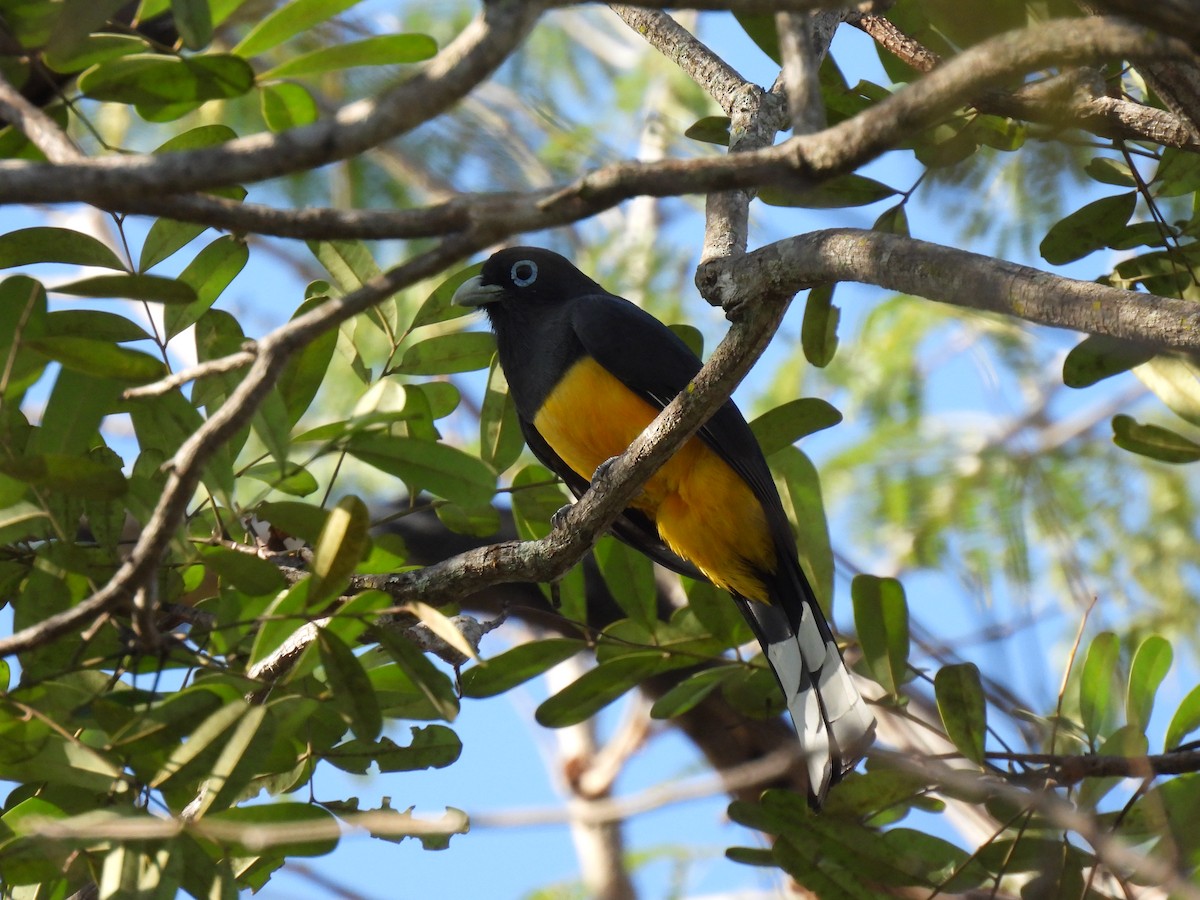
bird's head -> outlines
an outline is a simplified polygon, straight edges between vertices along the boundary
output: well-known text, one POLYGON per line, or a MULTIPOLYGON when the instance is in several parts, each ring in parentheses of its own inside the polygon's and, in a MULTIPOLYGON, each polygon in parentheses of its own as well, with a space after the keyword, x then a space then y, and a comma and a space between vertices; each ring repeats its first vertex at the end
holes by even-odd
POLYGON ((484 264, 480 274, 467 280, 455 291, 451 302, 455 305, 484 309, 494 321, 498 312, 519 307, 528 310, 541 306, 556 305, 574 297, 605 292, 599 285, 580 271, 564 257, 555 252, 539 248, 519 246, 496 251, 484 264))

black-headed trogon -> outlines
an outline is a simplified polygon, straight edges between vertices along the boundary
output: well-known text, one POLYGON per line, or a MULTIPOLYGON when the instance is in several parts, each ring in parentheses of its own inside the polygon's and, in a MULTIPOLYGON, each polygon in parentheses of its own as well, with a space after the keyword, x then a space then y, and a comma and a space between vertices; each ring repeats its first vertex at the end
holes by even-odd
MULTIPOLYGON (((660 563, 687 575, 699 574, 731 593, 751 626, 782 689, 808 764, 810 801, 819 806, 829 786, 854 766, 873 739, 875 720, 854 685, 798 559, 794 538, 762 452, 739 409, 730 400, 653 476, 613 528, 617 536, 660 563)), ((608 292, 558 253, 536 248, 514 247, 496 252, 454 295, 454 304, 484 309, 497 338, 498 353, 527 443, 535 455, 562 478, 578 498, 598 466, 621 453, 696 375, 703 363, 671 330, 631 302, 608 292)))

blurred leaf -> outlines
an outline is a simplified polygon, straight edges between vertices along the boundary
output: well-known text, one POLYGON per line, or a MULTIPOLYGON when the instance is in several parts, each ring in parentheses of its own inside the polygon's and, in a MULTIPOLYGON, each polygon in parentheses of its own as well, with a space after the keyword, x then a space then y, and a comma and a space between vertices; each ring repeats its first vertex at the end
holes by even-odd
POLYGON ((936 673, 934 684, 937 704, 947 735, 959 751, 968 759, 979 764, 983 763, 986 734, 986 703, 978 667, 973 662, 944 666, 936 673))
POLYGON ((355 774, 366 774, 371 764, 376 762, 381 773, 386 773, 445 767, 456 761, 461 754, 462 744, 455 732, 446 726, 434 724, 428 726, 411 728, 412 740, 410 746, 404 747, 385 737, 377 741, 355 740, 340 744, 327 753, 324 758, 341 770, 355 774))
POLYGON ((465 636, 445 614, 431 606, 420 601, 410 601, 406 606, 407 610, 416 615, 427 628, 447 645, 455 650, 466 660, 478 660, 478 653, 465 636))
POLYGON ((801 341, 806 359, 814 366, 825 367, 832 361, 838 345, 837 329, 840 318, 840 309, 832 304, 835 283, 827 283, 813 287, 809 292, 805 307, 801 331, 801 341))
POLYGON ((290 495, 302 497, 310 495, 319 489, 319 484, 314 476, 306 469, 294 463, 281 464, 277 461, 270 461, 253 466, 243 472, 246 477, 253 478, 267 484, 273 489, 290 495))
POLYGON ((96 377, 134 383, 147 383, 161 378, 165 373, 164 363, 146 353, 118 346, 108 341, 76 336, 56 336, 26 340, 26 346, 74 370, 96 377))
POLYGON ((1106 631, 1099 634, 1093 639, 1086 653, 1079 684, 1079 699, 1081 720, 1088 738, 1093 741, 1104 732, 1115 713, 1116 699, 1113 695, 1118 670, 1119 638, 1115 633, 1106 631))
POLYGON ((774 16, 768 13, 741 13, 735 12, 734 16, 738 23, 755 44, 776 64, 781 64, 778 36, 774 16))
POLYGON ((1126 703, 1126 715, 1128 723, 1143 730, 1148 726, 1153 709, 1157 692, 1172 664, 1173 652, 1170 642, 1158 635, 1148 635, 1135 651, 1131 665, 1126 703))
POLYGON ((170 0, 174 24, 186 48, 199 51, 210 44, 213 36, 213 23, 208 0, 170 0))
MULTIPOLYGON (((329 328, 309 342, 288 360, 278 379, 277 388, 286 412, 286 422, 294 427, 311 405, 324 381, 338 342, 338 332, 336 328, 329 328)), ((301 305, 293 316, 294 320, 327 302, 329 298, 323 295, 310 298, 301 305)))
POLYGON ((753 635, 747 622, 729 594, 702 580, 684 579, 688 600, 688 608, 708 632, 727 646, 739 646, 753 639, 753 635))
POLYGON ((668 719, 688 712, 701 702, 733 674, 737 670, 730 666, 721 666, 697 672, 681 681, 656 700, 650 710, 651 717, 657 719, 668 719))
POLYGON ((488 379, 480 414, 480 436, 481 458, 501 474, 516 462, 524 448, 524 440, 515 404, 509 392, 507 381, 497 359, 493 358, 489 370, 488 379))
POLYGON ((1200 445, 1174 432, 1159 426, 1147 424, 1143 425, 1126 415, 1119 415, 1112 418, 1113 442, 1123 449, 1164 462, 1180 464, 1194 462, 1200 459, 1200 445))
POLYGON ((884 211, 873 224, 872 229, 880 232, 905 236, 911 236, 904 201, 902 202, 884 211))
POLYGON ((706 116, 696 121, 684 131, 684 136, 694 140, 724 146, 728 146, 730 138, 730 129, 731 121, 728 116, 706 116))
MULTIPOLYGON (((45 453, 75 456, 84 454, 96 445, 98 431, 104 417, 113 412, 123 386, 120 382, 96 377, 65 367, 60 369, 42 416, 41 427, 35 432, 26 448, 29 453, 45 453)), ((56 464, 47 461, 46 465, 52 469, 56 464)))
POLYGON ((222 578, 239 590, 252 596, 277 593, 286 589, 287 583, 278 568, 272 563, 254 554, 233 550, 225 547, 213 546, 201 548, 201 554, 206 566, 210 567, 222 578))
POLYGON ((239 97, 249 91, 255 80, 254 72, 242 57, 228 54, 207 54, 199 56, 180 57, 154 54, 137 54, 110 60, 92 67, 79 76, 77 86, 83 94, 93 99, 125 104, 157 106, 239 97))
POLYGON ((311 578, 305 578, 292 585, 269 604, 260 617, 261 624, 255 634, 249 659, 249 666, 253 667, 271 656, 292 634, 309 620, 307 613, 311 578))
POLYGON ((352 435, 346 446, 350 453, 364 462, 401 479, 415 489, 422 489, 468 507, 489 503, 495 491, 496 477, 494 471, 483 461, 447 444, 402 437, 362 433, 352 435))
POLYGON ((124 271, 125 266, 107 246, 95 238, 70 229, 38 226, 11 231, 0 235, 0 269, 46 262, 80 266, 94 266, 124 271))
POLYGON ((842 414, 825 400, 818 398, 799 398, 787 402, 759 416, 749 424, 765 456, 770 457, 780 450, 813 433, 834 426, 842 421, 842 414))
POLYGON ((1164 147, 1159 166, 1150 185, 1153 193, 1156 197, 1170 197, 1188 195, 1200 190, 1200 166, 1194 154, 1182 151, 1172 147, 1164 147))
POLYGON ((698 358, 703 358, 704 337, 702 332, 694 326, 684 323, 674 323, 668 326, 672 332, 678 336, 698 358))
POLYGON ((459 704, 453 685, 448 677, 442 672, 409 640, 385 628, 377 628, 371 633, 377 638, 380 645, 417 688, 440 717, 452 722, 458 714, 459 704))
POLYGON ((895 579, 859 574, 852 580, 851 591, 856 629, 865 660, 872 677, 894 696, 899 696, 899 689, 908 679, 909 629, 908 611, 903 586, 895 579))
POLYGON ((834 582, 834 560, 818 472, 808 456, 794 446, 786 446, 772 454, 769 461, 787 511, 793 523, 797 538, 798 553, 803 570, 828 616, 831 612, 834 582))
POLYGON ((582 640, 563 638, 550 638, 532 641, 519 645, 468 669, 462 674, 462 688, 464 696, 478 698, 494 696, 507 691, 541 674, 586 648, 586 643, 582 640))
POLYGON ((249 250, 246 242, 228 235, 218 238, 203 248, 179 276, 179 281, 189 285, 195 291, 195 300, 183 307, 168 307, 163 313, 168 338, 173 337, 194 323, 205 313, 245 266, 249 257, 249 250))
POLYGON ((1067 353, 1063 366, 1063 379, 1065 386, 1073 388, 1083 388, 1142 364, 1154 358, 1156 351, 1144 345, 1106 336, 1089 335, 1067 353))
MULTIPOLYGON (((1102 742, 1097 752, 1102 756, 1116 756, 1129 758, 1146 757, 1149 747, 1142 726, 1131 724, 1117 729, 1102 742)), ((1107 777, 1105 778, 1088 778, 1079 786, 1075 801, 1083 808, 1094 807, 1124 779, 1120 777, 1107 777)))
POLYGON ((434 375, 451 374, 487 368, 496 350, 494 336, 489 332, 460 332, 431 337, 409 347, 393 372, 411 375, 434 375))
POLYGON ((228 808, 247 787, 269 751, 273 732, 270 721, 266 717, 267 709, 261 705, 248 705, 235 723, 223 736, 220 750, 208 771, 204 783, 193 808, 197 817, 214 810, 228 808))
POLYGON ((313 582, 310 588, 309 602, 314 604, 333 596, 345 588, 348 579, 364 556, 369 542, 370 514, 364 502, 356 496, 348 496, 341 499, 327 517, 314 549, 312 562, 313 582))
POLYGON ((496 508, 490 504, 467 507, 454 503, 444 502, 436 505, 435 511, 439 520, 448 528, 456 533, 478 537, 489 537, 498 533, 501 526, 500 515, 496 508))
POLYGON ((189 284, 175 279, 143 274, 122 274, 94 276, 52 288, 53 292, 79 296, 98 298, 118 298, 156 302, 166 304, 188 304, 196 299, 195 291, 189 284))
POLYGON ((1200 427, 1200 378, 1195 367, 1185 360, 1167 356, 1160 356, 1152 359, 1134 369, 1134 374, 1149 388, 1178 416, 1193 425, 1200 427))
MULTIPOLYGON (((309 91, 300 84, 284 83, 262 85, 260 89, 260 109, 264 120, 272 132, 281 132, 293 128, 312 124, 318 120, 320 113, 316 102, 309 91)), ((286 6, 280 9, 291 8, 286 6)))
POLYGON ((121 498, 127 491, 127 481, 119 469, 87 456, 57 453, 47 453, 0 459, 0 471, 25 483, 76 498, 102 500, 121 498))
POLYGON ((653 564, 649 558, 613 538, 599 541, 593 550, 602 575, 613 598, 624 613, 633 621, 652 631, 658 621, 657 602, 657 588, 654 577, 653 564))
POLYGON ((1098 182, 1123 187, 1135 188, 1137 183, 1127 164, 1123 161, 1105 157, 1096 157, 1087 163, 1084 170, 1089 177, 1098 182))
POLYGON ((831 177, 811 187, 798 189, 794 188, 768 185, 760 188, 759 197, 763 203, 771 206, 822 209, 844 208, 868 205, 895 195, 898 191, 873 179, 851 173, 831 177))
POLYGON ((577 724, 586 720, 652 675, 671 667, 659 651, 630 654, 597 666, 545 701, 537 708, 535 716, 539 724, 553 729, 577 724))
POLYGON ((324 629, 318 629, 317 640, 321 659, 327 680, 339 710, 347 717, 352 731, 360 741, 374 741, 379 735, 382 728, 382 716, 377 696, 359 660, 342 640, 324 629))
POLYGON ((252 858, 264 852, 263 848, 264 838, 271 839, 268 845, 270 854, 277 858, 322 856, 333 851, 338 843, 338 837, 320 835, 323 830, 328 835, 336 821, 331 813, 314 804, 274 800, 270 803, 240 806, 210 814, 205 820, 211 823, 236 827, 246 838, 242 841, 223 839, 222 843, 228 855, 252 858), (287 840, 271 840, 276 834, 290 836, 287 840))
POLYGON ((1121 232, 1132 215, 1137 201, 1136 191, 1095 200, 1052 225, 1040 245, 1041 256, 1051 264, 1060 265, 1076 260, 1104 247, 1121 232))
POLYGON ((1194 731, 1200 728, 1200 684, 1189 691, 1177 709, 1167 729, 1164 741, 1164 751, 1168 752, 1180 746, 1185 738, 1194 731))
POLYGON ((437 44, 432 37, 422 34, 392 34, 382 35, 312 51, 291 59, 263 74, 263 80, 309 76, 342 69, 366 66, 383 66, 416 63, 432 58, 438 52, 437 44))
POLYGON ((45 316, 45 333, 50 336, 83 336, 118 343, 152 339, 150 335, 138 324, 123 316, 98 310, 78 309, 54 310, 45 316))
POLYGON ((273 10, 253 27, 243 40, 234 48, 233 52, 244 57, 256 56, 300 34, 356 5, 361 0, 295 0, 273 10))
POLYGON ((299 538, 311 544, 315 543, 330 512, 316 505, 292 501, 278 501, 261 503, 257 509, 258 516, 285 534, 299 538))

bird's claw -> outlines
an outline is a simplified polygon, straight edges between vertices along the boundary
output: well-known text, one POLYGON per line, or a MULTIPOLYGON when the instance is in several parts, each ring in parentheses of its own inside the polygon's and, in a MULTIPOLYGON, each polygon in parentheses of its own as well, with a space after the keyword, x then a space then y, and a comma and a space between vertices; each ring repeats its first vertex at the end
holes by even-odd
POLYGON ((609 473, 618 460, 619 456, 613 456, 600 463, 596 468, 591 480, 593 484, 600 480, 606 479, 609 473))
POLYGON ((573 504, 568 503, 557 510, 552 514, 551 520, 552 528, 557 529, 563 527, 566 522, 568 514, 573 504))

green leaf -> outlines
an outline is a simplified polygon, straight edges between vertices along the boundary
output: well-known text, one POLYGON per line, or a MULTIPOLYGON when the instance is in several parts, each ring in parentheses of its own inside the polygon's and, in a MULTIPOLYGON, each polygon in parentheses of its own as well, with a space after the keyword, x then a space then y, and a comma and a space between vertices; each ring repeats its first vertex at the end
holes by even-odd
MULTIPOLYGON (((338 330, 332 327, 319 335, 291 357, 285 365, 277 383, 277 388, 285 409, 288 425, 294 426, 311 405, 323 382, 338 341, 338 330)), ((328 296, 317 296, 306 300, 297 310, 294 319, 307 313, 329 300, 328 296)))
POLYGON ((833 426, 842 421, 842 414, 825 400, 818 398, 799 398, 787 402, 759 416, 750 424, 764 455, 768 457, 808 435, 833 426))
POLYGON ((208 0, 171 0, 173 22, 186 48, 193 50, 201 50, 213 40, 213 22, 208 0))
POLYGON ((77 84, 82 93, 93 99, 135 105, 159 106, 238 97, 248 92, 255 82, 255 75, 248 63, 239 56, 228 54, 207 54, 200 56, 181 57, 153 54, 137 54, 107 61, 85 71, 79 78, 77 84))
POLYGON ((280 132, 314 123, 319 117, 319 110, 316 102, 309 91, 299 84, 284 82, 284 83, 261 85, 260 90, 260 111, 269 129, 274 132, 280 132))
POLYGON ((1200 685, 1196 685, 1185 697, 1177 709, 1167 729, 1164 744, 1164 751, 1168 752, 1180 746, 1186 736, 1200 728, 1200 685))
POLYGON ((379 735, 382 728, 382 716, 377 696, 359 660, 343 640, 321 628, 317 635, 320 657, 325 670, 326 678, 338 708, 348 719, 351 730, 360 741, 374 741, 379 735))
POLYGON ((775 452, 769 459, 786 510, 795 527, 800 561, 804 572, 824 610, 829 614, 832 607, 834 579, 834 564, 829 532, 818 473, 808 456, 794 446, 787 446, 775 452))
POLYGON ((779 207, 797 207, 819 209, 845 208, 868 205, 898 194, 898 191, 873 179, 852 173, 829 178, 811 187, 799 189, 774 185, 765 186, 759 190, 759 198, 767 205, 779 207))
POLYGON ((135 383, 147 383, 161 378, 165 373, 164 363, 146 353, 118 346, 110 342, 77 336, 57 336, 27 340, 25 345, 73 370, 97 377, 135 383))
POLYGON ((1094 180, 1101 183, 1130 188, 1136 187, 1137 182, 1127 164, 1122 161, 1105 157, 1096 157, 1089 161, 1084 168, 1085 173, 1094 180))
POLYGON ((168 306, 163 313, 168 338, 173 337, 197 321, 211 306, 232 281, 242 270, 248 261, 249 251, 247 244, 233 236, 227 235, 216 239, 203 248, 179 276, 179 281, 190 286, 195 295, 195 300, 182 307, 168 306))
POLYGON ((78 296, 98 298, 121 298, 179 305, 193 302, 197 296, 191 286, 180 280, 145 274, 120 274, 95 276, 51 288, 54 292, 78 296))
POLYGON ((1088 387, 1102 380, 1140 365, 1154 358, 1156 351, 1147 346, 1128 341, 1101 335, 1089 335, 1069 351, 1063 363, 1063 380, 1066 387, 1077 388, 1088 387))
POLYGON ((438 375, 472 371, 488 367, 496 351, 494 336, 489 332, 461 332, 431 337, 411 346, 404 354, 400 363, 393 371, 397 373, 412 375, 438 375))
POLYGON ((468 507, 454 503, 444 502, 436 505, 435 512, 438 518, 447 528, 457 533, 483 538, 495 535, 500 530, 501 524, 499 512, 490 504, 468 507))
POLYGON ((333 851, 338 843, 334 816, 320 807, 309 803, 275 801, 270 803, 240 806, 209 815, 205 821, 224 826, 234 826, 246 838, 241 841, 223 838, 221 844, 227 857, 255 857, 264 853, 264 844, 274 858, 307 857, 321 856, 333 851), (320 835, 306 837, 300 835, 320 835))
POLYGON ((688 712, 701 702, 715 689, 724 683, 736 670, 730 666, 720 666, 695 673, 677 684, 656 700, 650 710, 651 717, 657 719, 668 719, 688 712))
POLYGON ((835 283, 828 283, 815 286, 810 290, 805 307, 801 331, 801 341, 805 356, 812 365, 825 368, 832 360, 838 346, 837 329, 840 318, 840 309, 832 304, 835 283))
POLYGON ((1149 388, 1178 416, 1194 426, 1200 427, 1200 378, 1194 365, 1183 359, 1167 356, 1159 356, 1134 369, 1134 374, 1149 388))
MULTIPOLYGON (((1149 749, 1148 741, 1141 726, 1130 724, 1117 729, 1102 742, 1097 752, 1099 756, 1145 757, 1149 749)), ((1094 807, 1114 788, 1124 779, 1119 777, 1087 778, 1080 787, 1076 796, 1076 803, 1083 808, 1094 807)))
POLYGON ((577 724, 586 720, 652 675, 670 666, 660 651, 630 654, 598 665, 562 690, 542 703, 535 712, 536 720, 545 727, 559 728, 577 724))
POLYGON ((309 249, 335 280, 340 288, 347 293, 357 289, 381 272, 370 251, 361 241, 349 240, 309 242, 309 249))
POLYGON ((1161 161, 1151 184, 1155 197, 1168 197, 1190 195, 1200 189, 1200 166, 1194 154, 1187 152, 1182 152, 1176 148, 1166 147, 1163 151, 1161 161))
POLYGON ((585 649, 587 645, 584 641, 564 638, 550 638, 519 645, 465 671, 462 676, 463 696, 478 698, 494 696, 507 691, 539 675, 585 649))
POLYGON ((423 326, 447 321, 471 314, 475 310, 465 307, 452 305, 451 300, 455 291, 468 279, 480 273, 483 263, 477 263, 456 272, 440 284, 420 306, 408 327, 407 332, 423 326))
POLYGON ((256 555, 217 546, 201 548, 201 556, 205 564, 218 574, 222 579, 240 591, 252 596, 273 594, 286 589, 287 583, 280 571, 274 564, 256 555))
POLYGON ((187 222, 182 222, 160 218, 151 225, 143 245, 138 267, 139 271, 144 272, 176 253, 206 230, 208 226, 187 222))
POLYGON ((306 469, 294 463, 281 464, 277 461, 270 461, 253 466, 244 471, 244 475, 267 484, 273 489, 290 495, 302 497, 310 495, 319 489, 319 484, 314 476, 306 469))
POLYGON ((412 742, 406 748, 385 737, 377 742, 357 740, 339 744, 323 757, 341 770, 355 774, 366 774, 371 764, 376 762, 381 773, 386 773, 445 767, 455 762, 461 754, 462 744, 455 732, 446 726, 434 724, 428 726, 411 728, 412 742))
POLYGON ((1112 418, 1113 442, 1123 449, 1164 462, 1178 464, 1194 462, 1200 459, 1200 445, 1170 430, 1157 425, 1141 424, 1127 415, 1119 415, 1112 418))
POLYGON ((251 668, 271 656, 287 639, 309 619, 307 612, 311 577, 299 581, 271 602, 259 618, 262 623, 254 637, 249 662, 251 668))
POLYGON ((1134 654, 1131 665, 1126 704, 1127 723, 1144 731, 1149 723, 1158 689, 1170 668, 1173 660, 1173 652, 1170 642, 1158 635, 1149 635, 1139 646, 1134 654))
POLYGON ((219 752, 210 767, 194 807, 197 817, 211 810, 228 808, 247 787, 270 750, 274 727, 266 718, 267 710, 263 705, 249 705, 237 721, 223 736, 219 752))
POLYGON ((684 342, 697 358, 703 358, 704 337, 700 329, 685 323, 673 323, 667 327, 684 342))
POLYGON ((1136 191, 1104 198, 1088 204, 1053 225, 1041 243, 1039 249, 1042 257, 1051 264, 1060 265, 1076 260, 1104 247, 1123 230, 1133 213, 1137 198, 1136 191))
POLYGON ((900 687, 908 680, 909 624, 907 605, 903 587, 898 580, 867 575, 856 575, 852 582, 851 589, 855 623, 865 660, 872 677, 893 695, 898 696, 900 687))
POLYGON ((82 336, 117 343, 151 339, 149 333, 136 323, 120 315, 98 310, 78 309, 54 310, 45 316, 45 333, 50 336, 82 336))
POLYGON ((359 0, 295 0, 276 8, 254 26, 242 41, 232 51, 242 57, 253 57, 309 30, 314 26, 335 16, 354 6, 359 0))
POLYGON ((458 712, 458 701, 451 680, 442 672, 409 640, 384 628, 377 628, 371 633, 377 638, 380 645, 423 695, 425 699, 444 720, 453 721, 458 712))
MULTIPOLYGON (((197 725, 184 743, 178 745, 148 783, 151 787, 162 788, 172 783, 186 783, 189 779, 202 776, 217 757, 229 733, 253 709, 248 703, 239 700, 218 708, 197 725)), ((263 707, 253 707, 257 710, 261 713, 263 707)))
POLYGON ((67 74, 81 71, 93 65, 111 59, 136 53, 146 52, 149 48, 147 41, 139 36, 133 35, 93 33, 88 35, 82 43, 76 46, 59 50, 47 47, 43 54, 43 60, 47 66, 58 73, 67 74))
POLYGON ((346 585, 350 575, 365 555, 369 543, 370 513, 362 500, 354 496, 348 496, 341 499, 327 518, 315 546, 312 565, 313 583, 310 589, 310 603, 317 603, 340 592, 346 585))
POLYGON ((395 34, 376 36, 305 53, 263 74, 263 80, 309 76, 342 69, 365 66, 382 66, 415 63, 435 56, 438 49, 436 41, 427 34, 395 34))
POLYGON ((110 500, 123 497, 127 490, 127 482, 120 469, 88 456, 49 453, 0 459, 0 471, 21 481, 75 498, 95 500, 110 500))
POLYGON ((1106 631, 1099 634, 1093 639, 1086 653, 1079 684, 1079 700, 1081 721, 1088 738, 1093 742, 1104 731, 1113 718, 1117 700, 1113 697, 1118 669, 1119 639, 1115 633, 1106 631))
POLYGON ((345 447, 350 453, 364 462, 401 479, 415 490, 422 489, 468 507, 489 503, 495 491, 496 474, 485 462, 447 444, 411 438, 364 433, 352 436, 345 447))
POLYGON ((652 632, 658 621, 657 606, 657 589, 654 578, 653 564, 649 558, 613 538, 606 538, 597 543, 594 551, 599 568, 613 598, 628 617, 652 632))
POLYGON ((708 632, 719 641, 730 647, 739 646, 753 639, 753 635, 747 622, 729 594, 702 580, 684 579, 688 598, 688 608, 708 632))
POLYGON ((278 501, 261 503, 256 511, 259 517, 270 524, 285 535, 297 537, 311 544, 316 542, 323 528, 329 514, 327 510, 314 505, 295 501, 278 501))
POLYGON ((706 116, 696 121, 684 131, 684 136, 694 140, 724 146, 729 146, 731 119, 726 116, 706 116))
POLYGON ((69 229, 39 226, 16 230, 0 235, 0 269, 46 262, 82 266, 94 266, 124 271, 125 266, 107 246, 95 238, 69 229))
POLYGON ((480 412, 480 436, 481 458, 488 463, 500 474, 516 462, 524 448, 524 440, 515 404, 509 392, 507 381, 497 359, 493 358, 490 366, 485 394, 480 412))
POLYGON ((905 237, 910 236, 909 226, 904 201, 884 211, 876 220, 872 226, 872 230, 884 233, 900 235, 905 237))
POLYGON ((105 415, 112 413, 123 386, 120 382, 101 379, 64 367, 59 372, 42 417, 41 427, 35 433, 27 447, 28 452, 74 455, 82 455, 96 445, 98 429, 105 415))
POLYGON ((936 674, 934 685, 937 704, 947 735, 958 750, 968 759, 979 764, 983 763, 986 734, 986 703, 978 667, 973 663, 967 663, 943 666, 936 674))

